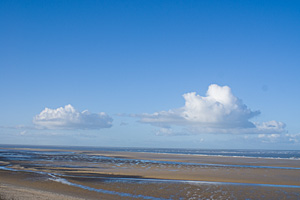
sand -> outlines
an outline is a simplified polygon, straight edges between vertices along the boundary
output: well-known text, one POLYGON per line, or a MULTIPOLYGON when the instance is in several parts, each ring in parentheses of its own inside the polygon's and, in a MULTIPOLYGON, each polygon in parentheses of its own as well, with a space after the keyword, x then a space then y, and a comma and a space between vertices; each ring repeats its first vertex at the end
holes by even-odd
POLYGON ((27 187, 23 187, 7 184, 0 184, 0 199, 2 200, 6 199, 23 200, 39 200, 37 199, 44 200, 54 200, 52 199, 61 200, 67 199, 72 200, 83 200, 83 198, 77 198, 70 196, 59 194, 57 193, 34 189, 27 187))
MULTIPOLYGON (((77 151, 72 154, 60 155, 44 155, 40 160, 4 160, 0 158, 0 166, 7 166, 18 171, 0 170, 0 200, 5 199, 156 199, 233 199, 300 199, 300 160, 227 157, 188 155, 160 154, 145 153, 90 151, 77 151), (67 182, 58 181, 61 179, 67 182)), ((35 149, 26 149, 35 151, 35 149)))

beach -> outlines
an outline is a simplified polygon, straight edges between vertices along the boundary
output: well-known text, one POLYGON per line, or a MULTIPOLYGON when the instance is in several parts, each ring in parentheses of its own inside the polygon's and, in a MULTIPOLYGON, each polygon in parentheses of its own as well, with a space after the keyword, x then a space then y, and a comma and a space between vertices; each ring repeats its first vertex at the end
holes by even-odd
POLYGON ((80 150, 23 148, 1 148, 0 155, 0 199, 104 199, 300 199, 300 159, 281 159, 246 157, 198 155, 140 152, 80 150))

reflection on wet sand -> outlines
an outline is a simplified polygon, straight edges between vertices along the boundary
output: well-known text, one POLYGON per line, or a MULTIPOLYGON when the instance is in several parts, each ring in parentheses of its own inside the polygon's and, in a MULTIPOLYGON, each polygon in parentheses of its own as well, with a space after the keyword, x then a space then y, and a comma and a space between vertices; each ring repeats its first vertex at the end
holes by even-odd
POLYGON ((0 184, 7 184, 11 186, 21 186, 69 196, 70 198, 103 199, 182 199, 289 199, 300 199, 300 160, 228 157, 168 154, 127 152, 85 151, 26 149, 0 149, 0 184))

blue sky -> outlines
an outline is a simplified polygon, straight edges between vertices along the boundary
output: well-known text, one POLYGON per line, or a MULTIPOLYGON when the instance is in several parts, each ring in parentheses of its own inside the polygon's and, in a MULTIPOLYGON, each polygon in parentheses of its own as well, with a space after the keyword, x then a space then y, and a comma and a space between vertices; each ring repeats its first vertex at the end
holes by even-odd
POLYGON ((102 146, 220 148, 239 148, 300 149, 300 108, 299 104, 300 68, 300 1, 74 1, 31 1, 0 1, 0 144, 82 145, 102 146))

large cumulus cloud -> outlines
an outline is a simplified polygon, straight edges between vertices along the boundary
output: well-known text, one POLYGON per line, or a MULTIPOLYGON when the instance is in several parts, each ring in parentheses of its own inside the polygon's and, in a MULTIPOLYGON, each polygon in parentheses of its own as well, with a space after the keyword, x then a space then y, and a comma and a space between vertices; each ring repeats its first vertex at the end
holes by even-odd
POLYGON ((91 113, 86 110, 82 112, 77 111, 71 104, 55 109, 46 108, 39 114, 34 117, 33 123, 38 126, 49 129, 95 129, 110 128, 112 125, 112 118, 104 112, 98 113, 91 113))
POLYGON ((285 123, 274 121, 260 123, 249 121, 254 117, 259 115, 261 111, 253 111, 246 106, 241 100, 233 95, 231 89, 227 86, 220 86, 215 84, 211 84, 208 89, 205 96, 198 95, 194 92, 184 94, 185 104, 183 107, 176 109, 172 109, 168 111, 162 111, 151 114, 147 114, 136 115, 141 123, 146 123, 163 128, 163 129, 170 128, 173 126, 181 126, 189 128, 190 132, 206 133, 210 132, 221 133, 251 133, 263 133, 284 132, 285 123))

